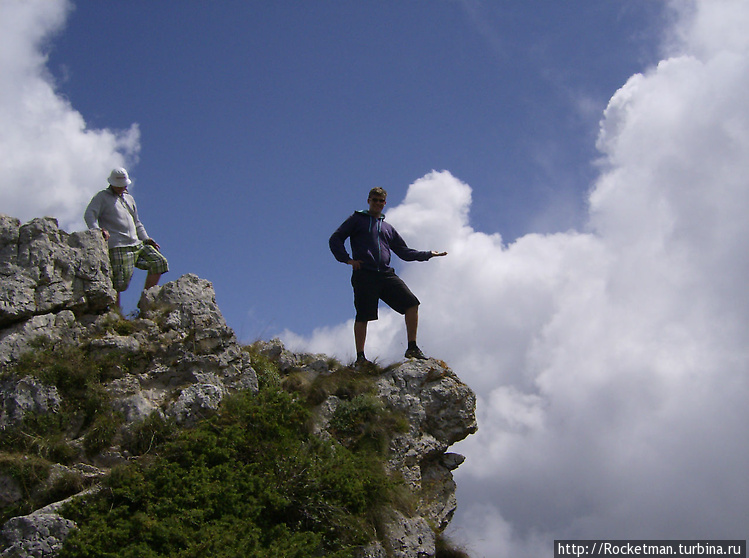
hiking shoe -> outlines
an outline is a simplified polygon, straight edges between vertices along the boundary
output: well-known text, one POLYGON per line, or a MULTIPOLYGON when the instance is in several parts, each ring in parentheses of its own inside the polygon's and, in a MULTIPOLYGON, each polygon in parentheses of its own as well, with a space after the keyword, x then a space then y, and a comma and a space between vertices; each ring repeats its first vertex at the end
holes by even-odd
POLYGON ((415 359, 424 360, 428 359, 418 347, 414 347, 406 350, 405 354, 405 358, 410 359, 415 359))
POLYGON ((366 357, 362 356, 358 356, 353 366, 354 369, 360 369, 365 367, 372 366, 372 362, 366 359, 366 357))

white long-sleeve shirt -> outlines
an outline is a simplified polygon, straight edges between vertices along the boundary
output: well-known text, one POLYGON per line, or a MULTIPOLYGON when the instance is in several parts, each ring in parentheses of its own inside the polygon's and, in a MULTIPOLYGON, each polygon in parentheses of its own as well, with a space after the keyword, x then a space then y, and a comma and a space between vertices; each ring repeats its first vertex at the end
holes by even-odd
POLYGON ((111 189, 107 188, 97 193, 90 202, 84 214, 84 219, 89 229, 103 229, 109 232, 108 244, 109 248, 134 245, 149 239, 145 228, 138 218, 137 207, 134 199, 127 191, 118 197, 111 189))

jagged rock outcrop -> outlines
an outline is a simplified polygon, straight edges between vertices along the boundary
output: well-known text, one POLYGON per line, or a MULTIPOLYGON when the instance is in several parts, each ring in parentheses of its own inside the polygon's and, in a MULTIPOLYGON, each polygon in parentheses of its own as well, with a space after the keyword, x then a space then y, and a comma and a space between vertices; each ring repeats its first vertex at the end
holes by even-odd
MULTIPOLYGON (((444 362, 434 359, 411 360, 389 368, 376 379, 376 389, 385 406, 403 414, 408 419, 408 430, 394 436, 390 443, 387 464, 390 471, 401 474, 412 493, 420 495, 416 515, 409 517, 396 510, 390 511, 383 527, 384 543, 375 543, 362 554, 360 558, 427 558, 435 555, 435 528, 439 533, 447 527, 457 508, 456 486, 451 473, 465 460, 462 455, 447 452, 448 447, 478 430, 475 415, 475 395, 444 362)), ((330 373, 328 361, 324 355, 296 354, 287 350, 278 339, 262 344, 264 353, 278 361, 281 370, 292 371, 306 383, 312 383, 317 376, 330 373)), ((329 421, 341 400, 334 396, 329 396, 319 405, 315 427, 319 435, 326 435, 329 421)))
POLYGON ((440 530, 444 529, 452 518, 457 505, 451 471, 458 467, 464 457, 446 452, 449 447, 477 429, 475 414, 475 394, 443 363, 430 359, 425 361, 410 361, 384 374, 378 381, 379 393, 389 407, 404 412, 409 420, 409 431, 395 437, 391 445, 390 468, 402 472, 414 491, 419 491, 426 496, 422 500, 419 513, 440 530))
POLYGON ((8 544, 0 556, 4 558, 16 557, 33 558, 42 558, 56 556, 68 535, 75 527, 74 522, 64 518, 56 513, 36 512, 30 515, 11 518, 3 527, 0 533, 8 544))
POLYGON ((21 378, 11 378, 0 381, 1 406, 0 411, 0 430, 20 423, 25 415, 29 413, 51 413, 60 408, 61 398, 56 387, 46 385, 32 376, 25 376, 21 378))
POLYGON ((56 219, 50 218, 37 218, 21 226, 19 219, 0 214, 0 323, 1 328, 39 315, 57 313, 65 308, 78 313, 94 313, 103 311, 111 305, 115 296, 109 276, 109 261, 103 237, 95 231, 86 231, 69 234, 59 229, 56 219))
POLYGON ((43 335, 52 339, 59 339, 67 333, 76 315, 102 313, 114 303, 116 295, 111 283, 109 261, 106 244, 101 234, 94 231, 86 231, 69 234, 59 229, 56 220, 51 218, 37 218, 21 226, 19 219, 0 214, 0 365, 13 361, 29 348, 28 341, 43 335))
MULTIPOLYGON (((83 491, 112 467, 131 458, 118 442, 147 417, 158 416, 173 420, 178 425, 189 426, 214 412, 227 395, 238 390, 258 391, 258 380, 248 352, 240 345, 219 310, 211 283, 190 273, 146 292, 139 300, 140 316, 126 321, 113 306, 116 297, 110 283, 107 248, 100 235, 90 232, 68 234, 58 229, 54 219, 36 219, 24 225, 12 218, 0 215, 0 372, 16 364, 25 352, 40 347, 80 347, 93 360, 116 356, 116 372, 103 383, 113 411, 124 420, 110 445, 92 455, 81 452, 80 462, 68 467, 56 465, 47 482, 60 478, 79 479, 83 491)), ((447 526, 456 508, 455 485, 451 473, 464 459, 447 448, 476 430, 475 395, 444 363, 431 359, 392 366, 375 379, 376 394, 384 405, 406 417, 409 426, 391 439, 387 462, 390 471, 401 473, 409 489, 417 496, 418 508, 408 515, 395 509, 384 514, 379 539, 361 552, 361 558, 392 557, 429 557, 435 555, 435 534, 447 526)), ((59 502, 12 519, 0 527, 0 558, 14 556, 55 557, 74 525, 57 513, 59 502)), ((57 388, 32 375, 0 374, 0 437, 22 423, 24 417, 56 413, 65 402, 57 388)), ((308 382, 332 374, 336 364, 326 355, 295 354, 277 340, 257 343, 262 354, 276 363, 281 374, 308 382)), ((341 400, 330 394, 316 406, 314 432, 327 437, 329 422, 341 400)), ((22 497, 19 483, 3 471, 0 452, 0 508, 12 505, 22 497)), ((73 448, 85 445, 83 438, 70 441, 73 448)), ((74 439, 76 424, 69 426, 74 439)))
MULTIPOLYGON (((96 315, 82 314, 79 319, 69 316, 62 321, 66 326, 63 334, 58 327, 51 338, 45 330, 14 327, 14 334, 25 330, 27 335, 11 346, 0 346, 0 360, 10 364, 17 359, 17 346, 31 347, 40 338, 51 344, 76 343, 86 347, 92 355, 101 357, 111 353, 139 357, 143 362, 108 384, 107 389, 113 397, 116 410, 121 411, 129 423, 142 419, 156 411, 175 418, 178 424, 191 425, 206 411, 214 411, 228 391, 240 389, 257 390, 257 378, 251 366, 249 355, 243 350, 218 310, 212 285, 194 275, 188 274, 171 283, 152 289, 141 298, 141 316, 130 323, 133 330, 121 335, 111 326, 122 320, 117 311, 96 315)), ((47 412, 56 405, 55 390, 28 376, 23 378, 4 380, 0 403, 0 427, 13 426, 21 421, 26 412, 47 412)), ((50 317, 50 323, 59 323, 59 319, 50 317)))

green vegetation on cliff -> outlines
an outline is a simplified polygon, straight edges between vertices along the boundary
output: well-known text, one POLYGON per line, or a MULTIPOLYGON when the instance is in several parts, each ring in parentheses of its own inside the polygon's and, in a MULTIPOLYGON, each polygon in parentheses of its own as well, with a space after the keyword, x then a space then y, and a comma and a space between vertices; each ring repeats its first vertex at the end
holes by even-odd
MULTIPOLYGON (((62 513, 80 526, 66 542, 60 557, 254 557, 353 556, 354 550, 376 538, 377 512, 384 505, 409 506, 402 480, 388 476, 383 466, 384 451, 391 434, 404 423, 367 394, 373 384, 366 375, 356 376, 342 366, 322 383, 307 385, 283 383, 273 362, 253 353, 253 365, 260 379, 260 393, 240 392, 226 398, 218 413, 188 430, 177 430, 154 414, 120 442, 134 458, 128 464, 115 466, 104 480, 102 490, 68 504, 62 513), (331 418, 331 436, 328 440, 310 433, 310 410, 321 391, 339 393, 342 402, 331 418)), ((13 436, 4 436, 5 468, 29 485, 45 476, 53 461, 71 461, 73 449, 68 447, 65 425, 76 422, 88 453, 112 441, 110 435, 95 436, 106 424, 118 421, 109 410, 99 382, 111 373, 112 359, 102 362, 69 348, 65 354, 42 348, 18 366, 57 387, 71 405, 52 415, 56 423, 40 423, 39 417, 29 419, 13 436), (17 454, 34 454, 33 459, 10 459, 13 441, 17 454)))

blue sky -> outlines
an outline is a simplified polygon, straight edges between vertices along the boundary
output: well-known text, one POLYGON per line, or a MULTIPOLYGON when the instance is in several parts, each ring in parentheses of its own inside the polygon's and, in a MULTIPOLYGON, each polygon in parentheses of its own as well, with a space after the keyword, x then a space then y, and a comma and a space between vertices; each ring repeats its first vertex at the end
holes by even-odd
MULTIPOLYGON (((420 301, 419 344, 427 354, 442 359, 477 393, 479 431, 453 448, 468 458, 456 472, 459 507, 449 531, 478 558, 536 558, 551 553, 554 539, 746 539, 749 514, 749 374, 749 249, 749 95, 749 4, 744 0, 629 0, 597 2, 442 0, 399 2, 73 2, 61 0, 4 0, 0 10, 0 210, 24 220, 52 214, 66 231, 83 229, 82 210, 116 165, 128 166, 143 222, 171 261, 169 280, 190 272, 212 281, 221 310, 242 341, 279 336, 292 349, 353 359, 351 270, 333 259, 326 244, 331 233, 352 211, 365 207, 367 191, 377 185, 389 190, 387 217, 413 248, 449 251, 445 258, 396 265, 420 301)), ((406 343, 402 317, 385 308, 368 330, 367 355, 383 363, 401 360, 406 343)), ((144 276, 139 274, 125 297, 125 311, 133 310, 144 276)))
POLYGON ((500 233, 508 241, 528 232, 550 232, 580 225, 593 170, 594 141, 601 110, 621 82, 653 58, 653 29, 661 12, 652 2, 567 3, 563 2, 217 2, 87 2, 76 2, 62 31, 48 44, 49 68, 59 89, 92 128, 126 129, 136 122, 141 135, 137 161, 128 162, 137 185, 132 189, 150 234, 161 243, 172 264, 172 277, 190 271, 213 281, 226 318, 243 338, 266 337, 287 328, 303 333, 350 316, 347 270, 328 255, 327 237, 348 214, 365 206, 366 192, 376 185, 390 190, 390 207, 402 200, 408 185, 430 171, 446 169, 474 187, 472 222, 478 229, 500 233))

